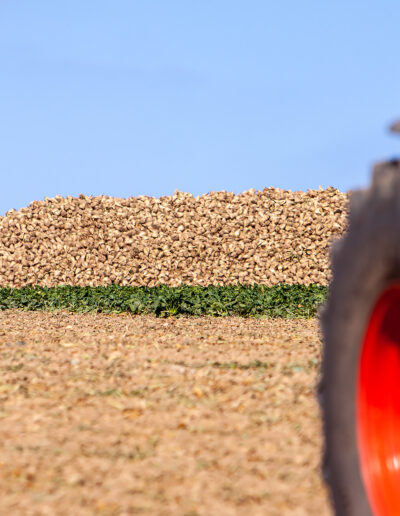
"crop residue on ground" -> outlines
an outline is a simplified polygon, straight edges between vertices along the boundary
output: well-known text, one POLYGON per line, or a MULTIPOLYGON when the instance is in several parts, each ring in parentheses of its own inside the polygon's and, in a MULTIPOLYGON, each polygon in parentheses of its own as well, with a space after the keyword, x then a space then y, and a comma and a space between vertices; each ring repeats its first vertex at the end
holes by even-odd
POLYGON ((126 514, 208 516, 219 515, 324 516, 329 514, 326 492, 320 476, 320 424, 315 392, 320 360, 321 344, 316 320, 281 320, 228 318, 173 318, 165 320, 149 316, 23 312, 15 310, 0 312, 0 445, 1 449, 0 494, 3 514, 118 515, 126 514))

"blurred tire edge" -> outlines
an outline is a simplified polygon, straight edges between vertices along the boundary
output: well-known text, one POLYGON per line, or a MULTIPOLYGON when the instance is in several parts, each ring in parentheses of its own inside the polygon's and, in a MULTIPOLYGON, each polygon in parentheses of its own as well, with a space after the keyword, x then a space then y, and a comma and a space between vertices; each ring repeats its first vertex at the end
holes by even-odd
POLYGON ((333 242, 331 250, 332 278, 326 303, 320 308, 319 321, 323 339, 323 345, 321 373, 317 391, 322 418, 323 438, 322 474, 329 491, 333 512, 336 516, 398 516, 387 503, 379 508, 371 497, 371 489, 367 488, 365 468, 361 466, 360 449, 358 442, 359 422, 358 404, 360 362, 371 317, 378 300, 390 286, 400 281, 400 161, 394 160, 375 164, 370 188, 351 192, 348 230, 342 239, 333 242))

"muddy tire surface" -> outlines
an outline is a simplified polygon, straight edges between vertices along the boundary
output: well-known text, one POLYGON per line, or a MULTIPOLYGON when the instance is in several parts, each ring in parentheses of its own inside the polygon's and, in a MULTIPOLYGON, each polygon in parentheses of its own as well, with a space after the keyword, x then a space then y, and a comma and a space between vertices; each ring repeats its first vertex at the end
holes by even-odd
POLYGON ((321 430, 316 388, 320 365, 321 345, 317 320, 280 320, 206 317, 157 319, 151 316, 25 312, 14 310, 0 313, 0 483, 1 515, 100 515, 257 516, 328 516, 330 512, 327 493, 320 474, 321 430))
POLYGON ((323 474, 329 489, 336 516, 373 516, 361 473, 359 453, 357 445, 356 408, 357 382, 362 345, 370 316, 377 301, 384 290, 400 278, 400 165, 396 162, 380 163, 375 167, 372 183, 369 189, 354 192, 350 198, 350 215, 348 232, 344 238, 335 243, 332 254, 332 264, 333 278, 327 303, 321 313, 321 324, 324 342, 321 381, 319 385, 319 399, 323 416, 324 447, 323 474))

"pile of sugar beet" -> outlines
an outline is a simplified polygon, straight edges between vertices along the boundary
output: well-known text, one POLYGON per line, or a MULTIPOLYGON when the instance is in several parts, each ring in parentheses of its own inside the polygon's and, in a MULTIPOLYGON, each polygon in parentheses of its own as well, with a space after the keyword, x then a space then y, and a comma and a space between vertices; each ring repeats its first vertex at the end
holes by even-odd
POLYGON ((161 283, 171 286, 183 284, 192 285, 260 284, 273 285, 278 283, 327 285, 330 280, 329 246, 332 240, 342 235, 347 230, 348 195, 331 187, 324 189, 295 192, 268 187, 261 191, 250 190, 237 195, 226 191, 214 192, 195 197, 187 193, 175 191, 174 195, 157 198, 141 196, 124 199, 106 196, 55 197, 33 202, 26 208, 8 211, 4 217, 0 217, 0 286, 19 287, 29 285, 51 286, 62 285, 107 285, 111 283, 136 286, 154 286, 161 283))

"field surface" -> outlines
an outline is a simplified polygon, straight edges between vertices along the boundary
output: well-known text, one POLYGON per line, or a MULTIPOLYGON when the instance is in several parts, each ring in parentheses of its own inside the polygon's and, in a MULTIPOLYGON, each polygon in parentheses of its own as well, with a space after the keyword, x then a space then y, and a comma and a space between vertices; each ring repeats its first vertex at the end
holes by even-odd
POLYGON ((0 312, 0 515, 56 515, 259 516, 329 516, 327 495, 320 476, 321 428, 315 390, 319 372, 321 346, 317 320, 282 320, 204 317, 159 319, 149 316, 28 312, 10 310, 0 312))

